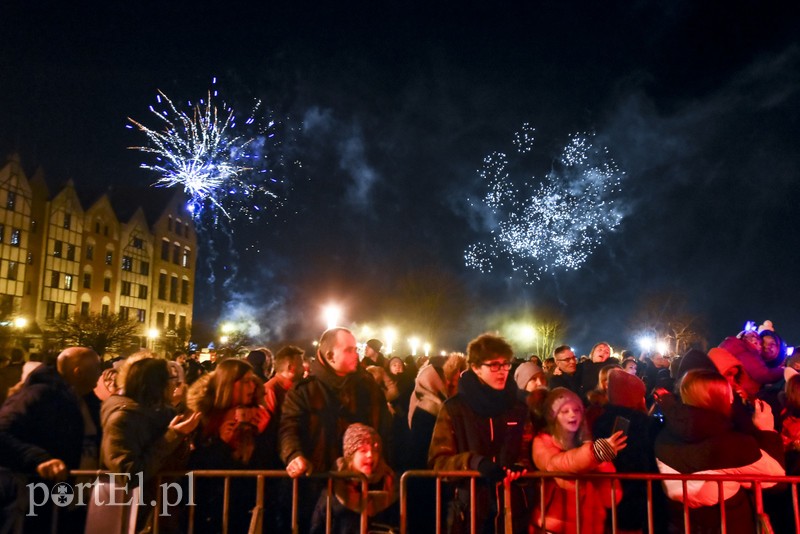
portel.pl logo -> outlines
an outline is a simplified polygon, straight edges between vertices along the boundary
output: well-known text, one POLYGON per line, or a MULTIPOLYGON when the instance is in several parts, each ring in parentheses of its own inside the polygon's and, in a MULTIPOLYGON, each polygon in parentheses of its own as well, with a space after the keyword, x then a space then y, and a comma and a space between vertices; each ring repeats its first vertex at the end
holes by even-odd
MULTIPOLYGON (((129 491, 129 482, 132 477, 139 479, 135 486, 141 488, 143 484, 143 472, 133 474, 127 473, 109 473, 92 481, 77 483, 74 486, 65 482, 59 482, 51 488, 46 484, 41 482, 27 484, 29 505, 27 516, 35 517, 37 508, 52 503, 59 507, 84 506, 91 503, 97 506, 157 506, 158 502, 152 499, 149 503, 144 502, 141 491, 129 491)), ((187 486, 186 499, 184 503, 184 487, 178 482, 161 483, 159 487, 161 498, 159 516, 169 516, 171 508, 180 505, 194 506, 194 474, 190 471, 187 475, 187 486)))

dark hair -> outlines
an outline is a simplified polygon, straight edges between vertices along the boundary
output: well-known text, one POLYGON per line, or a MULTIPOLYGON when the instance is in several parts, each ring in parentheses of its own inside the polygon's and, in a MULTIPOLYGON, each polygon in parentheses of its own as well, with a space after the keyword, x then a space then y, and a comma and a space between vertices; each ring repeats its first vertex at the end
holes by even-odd
POLYGON ((169 383, 170 376, 166 359, 144 358, 133 363, 128 370, 124 386, 125 390, 124 394, 141 405, 147 407, 153 407, 165 403, 165 391, 169 383))
POLYGON ((276 372, 282 372, 287 371, 289 366, 294 363, 299 358, 300 360, 304 356, 305 352, 302 348, 293 345, 289 345, 281 348, 275 355, 274 360, 274 364, 276 372))
POLYGON ((487 360, 498 357, 503 357, 509 359, 513 356, 513 349, 503 338, 492 334, 483 334, 469 342, 467 349, 467 360, 470 365, 478 365, 487 360))
POLYGON ((795 417, 800 416, 800 375, 793 375, 786 381, 785 388, 785 405, 788 415, 795 417))
POLYGON ((572 350, 570 346, 568 345, 562 345, 555 348, 553 353, 554 357, 561 353, 566 351, 568 350, 572 350))

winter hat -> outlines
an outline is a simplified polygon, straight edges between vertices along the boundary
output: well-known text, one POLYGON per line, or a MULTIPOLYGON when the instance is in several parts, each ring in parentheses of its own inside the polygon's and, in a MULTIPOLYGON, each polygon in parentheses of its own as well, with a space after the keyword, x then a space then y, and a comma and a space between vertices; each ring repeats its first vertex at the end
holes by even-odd
POLYGON ((371 339, 367 341, 366 345, 371 348, 376 352, 380 352, 382 348, 383 344, 380 340, 376 339, 371 339))
POLYGON ((371 446, 374 450, 380 450, 381 446, 381 439, 378 433, 372 427, 359 423, 352 423, 346 430, 343 439, 343 455, 346 460, 350 460, 361 446, 367 445, 371 446))
POLYGON ((514 373, 514 379, 519 389, 524 390, 529 382, 538 375, 543 373, 542 368, 534 362, 528 361, 519 365, 514 373))
POLYGON ((718 347, 730 353, 740 361, 744 361, 751 357, 760 357, 758 351, 751 347, 744 339, 740 339, 732 336, 728 336, 719 345, 718 347))
MULTIPOLYGON (((709 358, 714 364, 720 374, 726 377, 732 376, 736 377, 737 385, 750 397, 754 397, 760 388, 760 385, 753 380, 743 367, 742 362, 733 354, 728 350, 720 347, 720 348, 711 348, 708 354, 709 358)), ((724 343, 729 340, 732 340, 746 344, 743 340, 739 340, 730 336, 723 343, 736 349, 736 344, 732 343, 724 343)))
POLYGON ((645 396, 646 388, 644 382, 639 378, 620 369, 613 369, 609 372, 608 381, 608 399, 610 404, 638 410, 645 410, 645 396))
POLYGON ((765 320, 763 324, 759 326, 758 331, 759 337, 763 339, 765 337, 773 337, 779 349, 777 360, 781 361, 785 358, 786 350, 786 346, 783 340, 775 331, 773 324, 770 320, 765 320))
POLYGON ((690 349, 680 360, 680 361, 676 378, 680 378, 688 371, 696 369, 702 369, 716 371, 716 367, 706 353, 698 349, 690 349))
POLYGON ((582 413, 584 409, 583 403, 577 394, 566 388, 562 387, 557 387, 551 390, 544 402, 543 412, 548 424, 552 424, 556 419, 557 415, 565 403, 572 402, 577 405, 582 413))

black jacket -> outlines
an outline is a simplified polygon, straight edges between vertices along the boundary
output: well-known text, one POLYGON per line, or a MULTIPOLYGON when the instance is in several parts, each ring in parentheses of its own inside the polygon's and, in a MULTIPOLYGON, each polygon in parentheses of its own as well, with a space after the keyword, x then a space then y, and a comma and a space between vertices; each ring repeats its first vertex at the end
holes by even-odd
POLYGON ((342 439, 345 431, 349 425, 356 422, 371 426, 380 434, 383 441, 385 458, 391 457, 391 418, 383 392, 369 373, 360 368, 347 376, 339 377, 328 367, 315 360, 311 363, 312 375, 304 379, 288 391, 284 402, 280 421, 279 438, 281 460, 287 464, 300 454, 312 463, 314 473, 333 470, 337 458, 342 457, 342 439))
POLYGON ((2 465, 16 471, 32 474, 40 463, 54 459, 61 459, 71 469, 77 469, 80 465, 83 443, 84 427, 79 398, 74 391, 52 366, 41 366, 30 373, 22 389, 7 399, 0 409, 0 461, 2 465))

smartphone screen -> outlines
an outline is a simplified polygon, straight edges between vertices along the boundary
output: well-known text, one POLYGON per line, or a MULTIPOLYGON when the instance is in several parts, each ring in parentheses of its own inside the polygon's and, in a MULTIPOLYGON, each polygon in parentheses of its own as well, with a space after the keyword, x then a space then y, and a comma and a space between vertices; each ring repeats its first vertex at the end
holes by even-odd
POLYGON ((620 416, 615 417, 614 425, 612 431, 612 435, 619 431, 622 431, 624 435, 627 435, 630 422, 630 420, 620 416))

